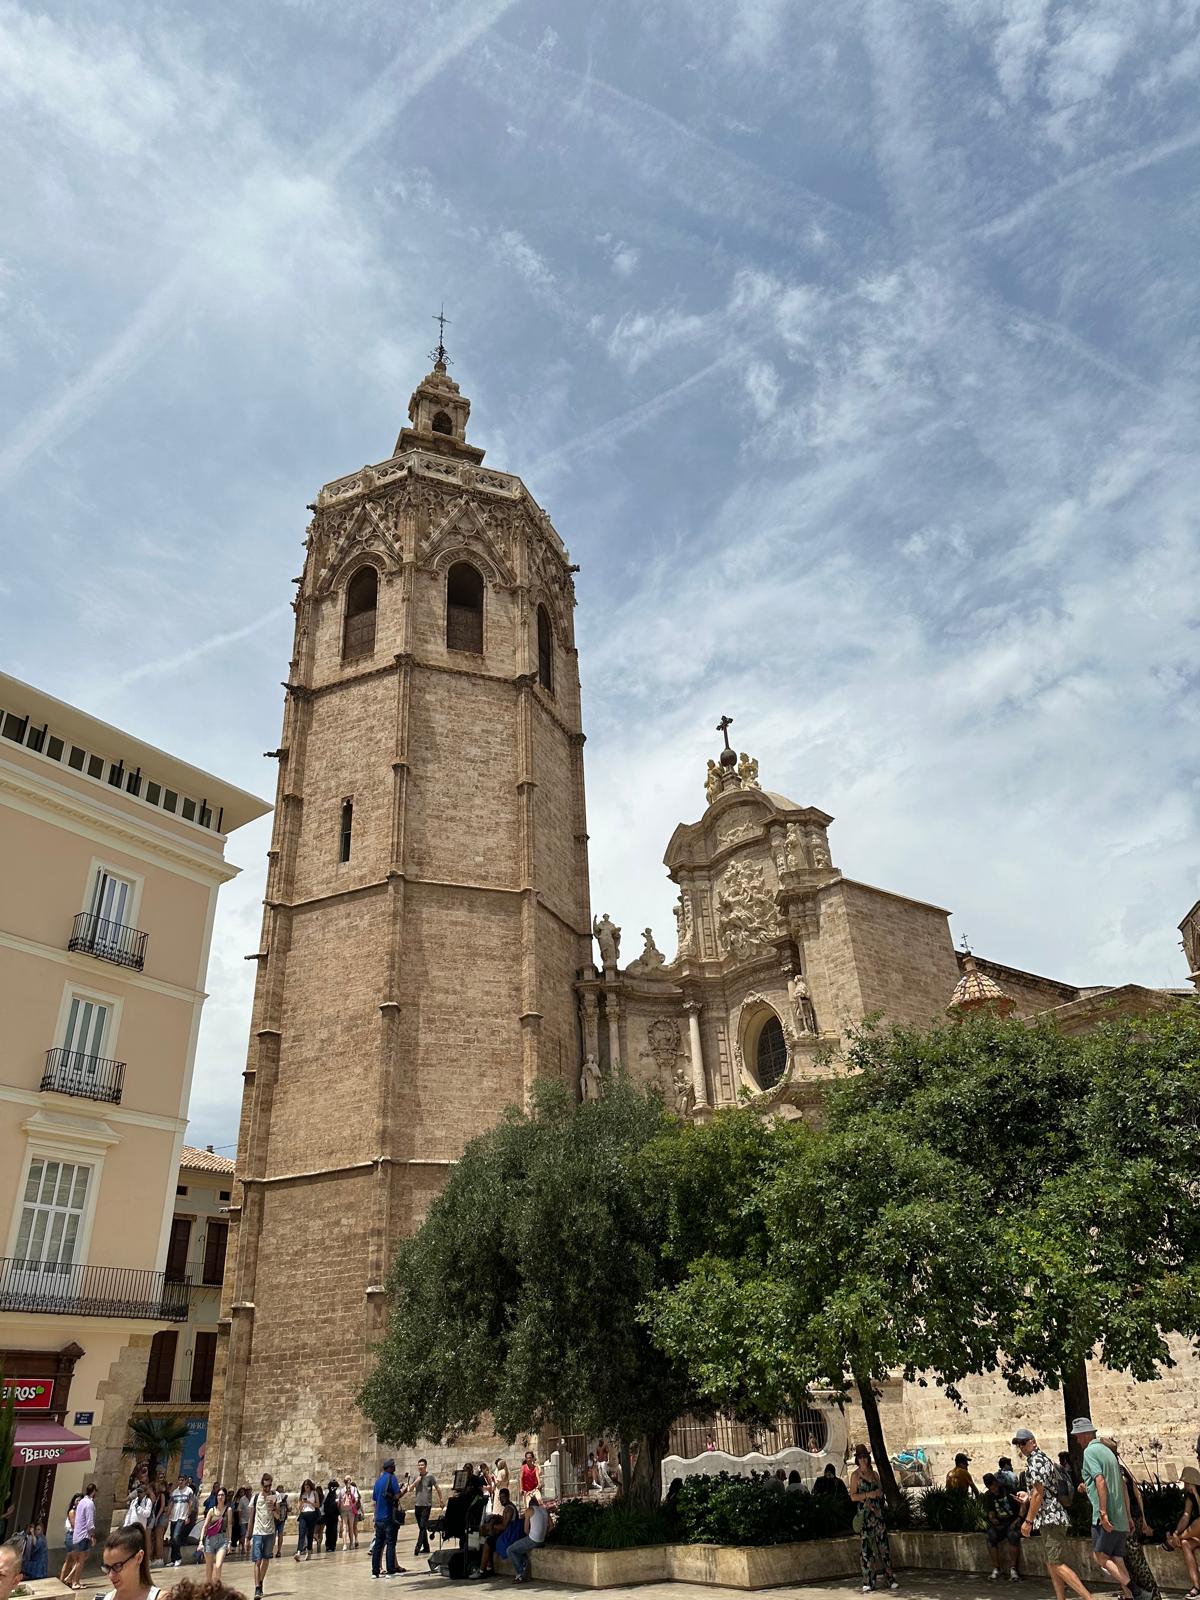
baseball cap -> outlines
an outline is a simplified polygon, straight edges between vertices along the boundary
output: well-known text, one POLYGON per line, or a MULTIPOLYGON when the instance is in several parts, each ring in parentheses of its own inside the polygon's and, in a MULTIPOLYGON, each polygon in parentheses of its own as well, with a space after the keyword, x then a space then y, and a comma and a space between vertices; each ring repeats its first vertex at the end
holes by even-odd
POLYGON ((395 1462, 394 1458, 387 1458, 382 1464, 383 1470, 388 1471, 394 1471, 395 1467, 395 1462))
POLYGON ((1078 1417, 1073 1420, 1071 1431, 1071 1437, 1089 1433, 1093 1434, 1098 1431, 1091 1419, 1087 1417, 1078 1417))
POLYGON ((1017 1445, 1034 1440, 1036 1436, 1032 1431, 1027 1428, 1019 1428, 1012 1437, 1011 1443, 1017 1445))

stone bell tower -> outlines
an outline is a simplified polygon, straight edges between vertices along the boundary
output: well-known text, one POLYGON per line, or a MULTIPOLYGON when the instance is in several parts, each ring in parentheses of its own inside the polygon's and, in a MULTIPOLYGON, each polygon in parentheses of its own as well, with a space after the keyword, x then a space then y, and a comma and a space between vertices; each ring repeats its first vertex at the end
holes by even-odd
POLYGON ((579 683, 573 631, 573 570, 559 535, 519 478, 482 467, 484 451, 466 440, 470 404, 450 377, 440 344, 434 369, 416 389, 392 457, 325 485, 314 504, 296 602, 295 646, 286 687, 277 799, 239 1141, 230 1245, 208 1461, 225 1482, 255 1482, 267 1468, 290 1487, 315 1470, 367 1472, 376 1443, 354 1403, 383 1325, 385 1283, 397 1241, 417 1226, 466 1142, 526 1095, 538 1075, 576 1082, 579 1052, 573 984, 591 949, 579 683))

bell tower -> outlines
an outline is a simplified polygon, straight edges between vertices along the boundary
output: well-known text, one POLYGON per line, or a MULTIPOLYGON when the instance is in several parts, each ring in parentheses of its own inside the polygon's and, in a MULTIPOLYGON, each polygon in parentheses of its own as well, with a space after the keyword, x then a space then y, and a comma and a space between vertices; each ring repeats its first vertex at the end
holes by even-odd
POLYGON ((483 467, 484 450, 466 441, 470 404, 449 375, 441 342, 433 369, 415 390, 393 457, 324 485, 311 509, 284 709, 277 797, 245 1085, 208 1461, 224 1480, 255 1482, 264 1469, 289 1486, 314 1470, 367 1472, 376 1443, 354 1403, 384 1321, 384 1287, 397 1241, 417 1226, 466 1142, 526 1095, 538 1075, 576 1082, 580 1057, 573 985, 591 952, 579 679, 573 631, 573 569, 558 533, 519 478, 483 467))

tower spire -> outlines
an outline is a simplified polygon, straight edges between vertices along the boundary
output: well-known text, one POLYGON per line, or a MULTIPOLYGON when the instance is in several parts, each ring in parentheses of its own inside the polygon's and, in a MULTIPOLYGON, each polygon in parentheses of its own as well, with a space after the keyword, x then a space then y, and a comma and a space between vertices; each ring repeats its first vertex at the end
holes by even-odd
POLYGON ((444 342, 444 328, 451 321, 444 316, 444 303, 442 303, 438 314, 431 319, 439 323, 439 340, 436 349, 430 354, 435 364, 434 371, 445 375, 450 359, 447 354, 444 342))

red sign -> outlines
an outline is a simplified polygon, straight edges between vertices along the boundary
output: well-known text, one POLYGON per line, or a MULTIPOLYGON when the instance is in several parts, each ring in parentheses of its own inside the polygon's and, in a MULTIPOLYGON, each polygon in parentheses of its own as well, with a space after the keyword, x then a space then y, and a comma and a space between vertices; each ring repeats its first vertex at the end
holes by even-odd
POLYGON ((16 1467, 24 1467, 90 1460, 91 1452, 88 1442, 57 1424, 50 1422, 25 1422, 17 1424, 12 1463, 16 1467))
POLYGON ((54 1380, 50 1379, 43 1380, 14 1378, 4 1380, 0 1394, 0 1398, 6 1400, 11 1392, 14 1396, 14 1407, 17 1412, 40 1411, 49 1411, 52 1405, 54 1380))

